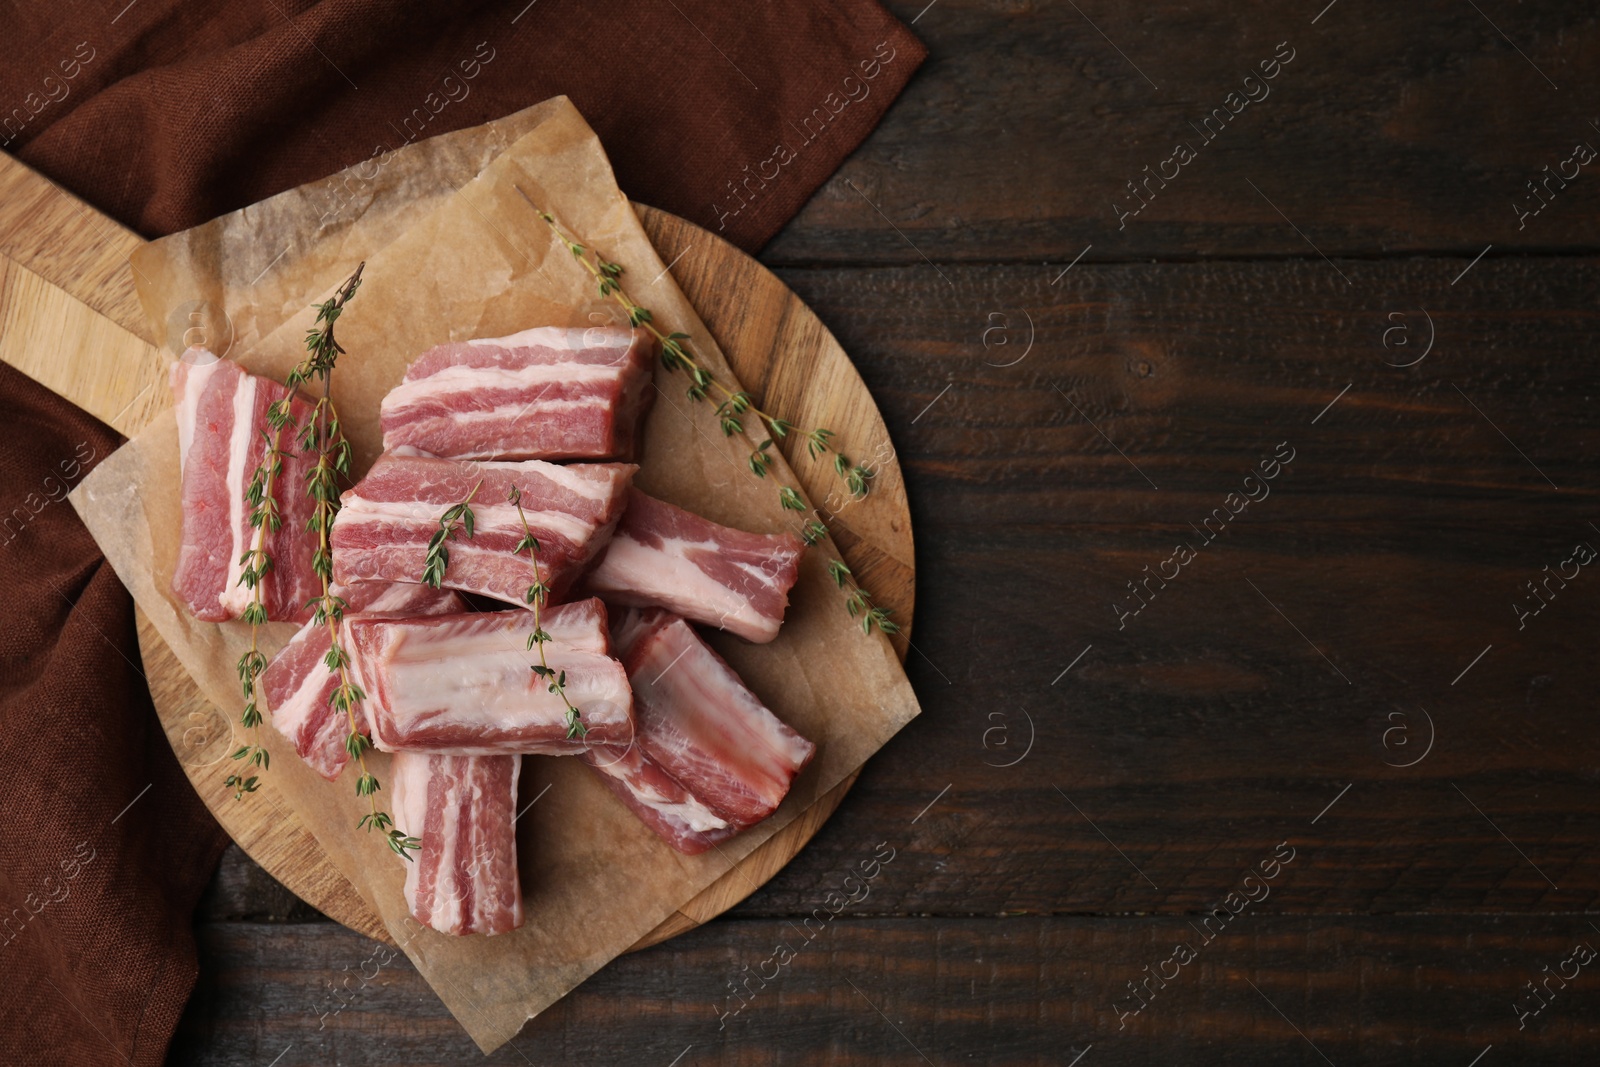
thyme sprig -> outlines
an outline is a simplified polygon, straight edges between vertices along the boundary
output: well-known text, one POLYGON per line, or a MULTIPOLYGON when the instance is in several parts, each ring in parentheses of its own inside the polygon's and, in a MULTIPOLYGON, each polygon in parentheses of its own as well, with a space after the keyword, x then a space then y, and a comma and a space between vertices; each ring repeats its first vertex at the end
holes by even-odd
POLYGON ((582 720, 580 711, 567 697, 565 672, 552 669, 547 662, 545 645, 552 638, 542 627, 541 610, 548 598, 548 588, 539 576, 538 563, 539 543, 532 533, 522 506, 519 489, 513 485, 508 496, 509 501, 516 509, 524 533, 514 549, 514 553, 527 552, 535 568, 535 581, 528 587, 525 598, 534 613, 533 630, 528 637, 527 650, 538 649, 540 663, 531 667, 532 671, 547 683, 548 691, 561 697, 566 709, 567 739, 584 738, 588 731, 582 720))
POLYGON ((360 829, 382 833, 389 848, 406 860, 420 847, 420 841, 397 828, 391 815, 376 804, 381 785, 366 765, 364 753, 372 744, 360 728, 355 713, 366 693, 350 679, 350 656, 341 639, 341 626, 346 602, 332 592, 331 530, 340 506, 339 481, 350 476, 353 446, 346 436, 331 393, 331 377, 339 355, 345 351, 335 338, 335 324, 361 284, 362 263, 329 300, 317 305, 317 316, 304 341, 308 354, 285 380, 291 390, 313 380, 320 385, 320 394, 309 417, 299 431, 298 443, 303 453, 317 456, 316 464, 307 472, 305 490, 315 505, 305 528, 317 536, 311 564, 320 581, 320 595, 309 600, 316 624, 327 627, 330 644, 323 662, 339 681, 329 698, 331 704, 345 715, 347 723, 346 750, 358 766, 357 795, 368 798, 369 810, 358 822, 360 829))
MULTIPOLYGON (((853 499, 866 497, 877 473, 869 466, 852 462, 834 443, 834 431, 824 428, 803 429, 760 408, 746 391, 731 389, 708 371, 691 348, 689 335, 678 331, 663 333, 654 323, 652 313, 633 300, 619 281, 625 268, 580 243, 564 231, 551 213, 539 207, 519 185, 515 187, 548 227, 554 236, 596 281, 600 297, 615 300, 627 313, 631 326, 646 329, 661 344, 663 365, 670 371, 686 371, 691 381, 686 393, 693 402, 709 400, 713 392, 722 397, 714 410, 725 436, 741 435, 752 444, 745 463, 753 475, 764 479, 772 465, 771 444, 793 434, 803 438, 812 461, 832 452, 834 469, 853 499), (750 435, 743 417, 752 414, 771 436, 757 443, 750 435)), ((845 606, 851 617, 860 621, 864 633, 871 635, 874 626, 886 634, 898 633, 901 627, 890 619, 893 610, 873 605, 871 593, 861 587, 843 560, 829 560, 829 571, 839 588, 846 591, 845 606)), ((779 504, 785 511, 811 512, 799 528, 803 543, 811 548, 828 538, 828 528, 792 487, 778 486, 779 504)))
POLYGON ((267 538, 283 527, 283 515, 278 512, 277 489, 278 476, 283 474, 282 430, 290 420, 287 406, 274 404, 266 412, 272 429, 264 431, 268 448, 245 489, 245 500, 250 506, 251 543, 237 562, 243 567, 237 580, 250 591, 250 601, 240 617, 250 625, 250 650, 238 658, 238 684, 245 695, 245 708, 237 719, 250 733, 250 741, 234 750, 234 760, 245 760, 245 767, 227 777, 226 786, 234 791, 234 800, 241 800, 261 787, 261 776, 250 772, 259 768, 265 774, 273 760, 261 742, 261 673, 267 669, 267 658, 259 645, 262 624, 267 621, 267 609, 262 600, 262 589, 272 568, 272 555, 267 548, 267 538))
POLYGON ((900 625, 889 618, 893 610, 873 605, 871 594, 859 585, 850 569, 842 560, 834 559, 828 563, 829 573, 840 589, 847 590, 846 608, 851 617, 859 620, 863 633, 870 634, 875 626, 885 634, 899 633, 900 625))
POLYGON ((475 515, 470 506, 482 484, 481 477, 464 500, 447 508, 441 515, 438 521, 439 529, 431 536, 426 552, 421 582, 437 589, 441 587, 448 565, 450 555, 448 541, 454 538, 458 532, 464 532, 466 539, 471 540, 475 533, 475 515))
POLYGON ((269 429, 263 431, 266 449, 245 490, 253 533, 251 543, 240 557, 240 583, 250 590, 251 600, 239 617, 250 626, 251 646, 236 663, 245 705, 241 714, 241 723, 249 733, 249 741, 230 754, 235 761, 244 761, 243 769, 227 777, 224 784, 234 790, 236 802, 259 789, 260 777, 253 770, 268 771, 271 757, 261 741, 259 728, 263 720, 259 705, 259 679, 269 663, 259 647, 259 628, 268 621, 263 595, 265 581, 273 568, 273 560, 266 541, 282 527, 282 516, 276 494, 283 467, 282 439, 284 430, 295 425, 292 411, 293 389, 270 405, 266 414, 269 429))
MULTIPOLYGON (((714 392, 721 398, 714 409, 724 436, 742 435, 752 444, 745 463, 754 476, 765 478, 773 463, 770 451, 773 441, 796 435, 805 439, 808 454, 813 460, 832 452, 834 469, 854 498, 865 497, 875 473, 869 466, 854 463, 833 443, 834 432, 825 428, 804 429, 759 407, 747 391, 732 389, 707 370, 690 345, 690 335, 680 332, 663 333, 654 323, 652 313, 632 299, 619 280, 625 269, 574 240, 557 224, 552 214, 538 207, 518 186, 518 191, 559 240, 596 281, 600 297, 613 299, 627 312, 630 325, 646 329, 660 343, 662 363, 670 371, 685 371, 690 379, 687 396, 695 402, 707 400, 714 392), (754 416, 759 425, 764 425, 770 436, 758 443, 749 435, 744 416, 754 416)), ((780 487, 780 496, 786 508, 792 507, 785 495, 799 501, 792 488, 780 487)))
MULTIPOLYGON (((265 540, 282 527, 282 517, 276 493, 283 468, 282 440, 285 429, 293 429, 300 454, 317 456, 315 465, 306 473, 305 491, 315 503, 305 529, 317 535, 311 565, 320 582, 321 592, 307 601, 316 624, 327 627, 331 646, 323 662, 339 678, 329 702, 345 713, 349 727, 345 748, 358 765, 357 795, 368 797, 370 810, 357 825, 383 833, 390 849, 407 859, 421 844, 395 827, 392 816, 377 807, 378 779, 368 771, 363 752, 372 745, 357 725, 356 710, 366 694, 350 679, 350 658, 341 640, 340 628, 346 603, 332 592, 331 528, 340 505, 338 481, 349 476, 354 448, 345 435, 331 392, 331 376, 342 349, 335 337, 335 323, 359 287, 365 263, 361 263, 330 299, 316 306, 317 315, 304 340, 308 355, 285 377, 286 394, 267 407, 267 449, 245 492, 256 537, 241 559, 244 570, 240 581, 252 590, 252 600, 241 617, 251 625, 251 648, 239 659, 238 670, 246 701, 242 721, 252 732, 252 741, 233 752, 233 758, 266 771, 270 756, 260 742, 259 678, 268 664, 258 645, 259 627, 267 621, 261 586, 274 564, 265 540), (301 387, 316 380, 321 393, 302 423, 294 417, 293 406, 301 387)), ((241 772, 227 777, 237 800, 259 788, 259 776, 241 772)))

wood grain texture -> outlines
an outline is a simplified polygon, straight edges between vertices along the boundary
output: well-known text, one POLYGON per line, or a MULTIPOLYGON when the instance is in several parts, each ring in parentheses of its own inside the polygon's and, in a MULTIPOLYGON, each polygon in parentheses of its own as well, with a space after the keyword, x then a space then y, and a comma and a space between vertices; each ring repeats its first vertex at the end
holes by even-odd
MULTIPOLYGON (((165 357, 134 332, 142 321, 130 280, 114 281, 108 263, 131 253, 141 240, 8 157, 0 157, 0 188, 8 197, 0 223, 0 312, 4 315, 0 357, 130 435, 170 402, 164 386, 165 357)), ((656 244, 699 245, 695 261, 677 267, 687 292, 706 301, 703 314, 753 393, 774 413, 809 426, 824 414, 843 439, 884 441, 882 453, 871 458, 878 475, 872 497, 852 510, 849 537, 840 550, 909 631, 914 583, 912 542, 903 484, 878 412, 843 350, 772 274, 725 242, 670 215, 639 205, 640 218, 656 244), (739 299, 718 283, 737 278, 739 299), (792 363, 794 370, 764 368, 769 360, 792 363), (832 399, 807 398, 818 389, 840 394, 832 399)), ((323 855, 320 847, 267 781, 248 804, 237 803, 227 785, 230 717, 207 701, 147 621, 140 617, 140 642, 152 695, 169 740, 206 805, 248 854, 304 900, 358 932, 387 941, 382 923, 323 855)), ((719 914, 754 890, 793 856, 837 807, 854 777, 834 788, 639 943, 653 945, 719 914)), ((806 491, 822 502, 835 479, 823 464, 794 464, 806 491)))
MULTIPOLYGON (((1490 1044, 1492 1062, 1550 1065, 1579 1063, 1600 1037, 1600 985, 1586 969, 1520 1030, 1512 1005, 1581 943, 1600 943, 1582 915, 1498 917, 1332 916, 1317 920, 1245 912, 1206 944, 1186 918, 1110 917, 908 920, 834 918, 808 941, 791 920, 730 920, 712 924, 658 948, 620 958, 489 1057, 479 1055, 403 956, 388 962, 372 943, 328 924, 210 926, 201 932, 202 968, 225 978, 198 991, 171 1050, 171 1064, 272 1063, 279 1067, 334 1063, 435 1065, 678 1064, 1059 1064, 1088 1064, 1281 1065, 1347 1064, 1466 1067, 1490 1044), (1191 943, 1197 956, 1119 1029, 1119 1013, 1136 1004, 1126 985, 1158 967, 1181 941, 1191 943), (767 984, 750 977, 781 944, 795 953, 767 984)), ((1293 865, 1279 879, 1291 891, 1293 865)), ((880 877, 895 879, 898 859, 880 877)))
POLYGON ((1444 5, 1337 3, 1314 23, 1329 2, 1121 5, 1104 0, 1071 3, 891 0, 889 6, 930 49, 927 61, 877 130, 762 255, 768 264, 1009 261, 1064 266, 1091 244, 1085 262, 1246 256, 1317 258, 1306 238, 1326 255, 1446 254, 1468 260, 1493 243, 1491 255, 1600 248, 1600 185, 1588 167, 1521 228, 1513 206, 1582 142, 1600 150, 1592 102, 1600 85, 1600 17, 1592 8, 1549 0, 1490 0, 1444 5), (1259 102, 1247 104, 1209 140, 1195 130, 1282 43, 1295 51, 1259 102), (1145 209, 1121 225, 1114 205, 1138 206, 1126 183, 1144 183, 1147 165, 1154 175, 1145 209), (1158 174, 1179 141, 1195 147, 1197 156, 1163 186, 1158 174))
POLYGON ((0 157, 0 256, 23 265, 64 289, 94 311, 137 336, 144 337, 146 330, 127 261, 128 255, 143 242, 139 236, 66 192, 47 178, 6 155, 0 157))
POLYGON ((157 352, 139 336, 80 302, 72 293, 16 260, 0 255, 0 359, 64 396, 83 398, 85 409, 122 430, 142 423, 171 399, 162 396, 164 372, 157 352))
POLYGON ((783 278, 840 331, 885 413, 908 479, 921 548, 919 628, 908 667, 925 713, 866 770, 842 816, 748 906, 780 916, 812 877, 943 796, 902 850, 917 875, 865 905, 886 914, 1191 910, 1223 895, 1251 857, 1288 836, 1330 860, 1299 894, 1273 906, 1310 912, 1588 910, 1600 897, 1594 715, 1600 588, 1587 567, 1521 630, 1511 605, 1581 540, 1598 546, 1593 298, 1600 262, 1559 258, 1480 263, 1460 284, 1440 261, 1338 262, 1362 289, 1351 295, 1323 262, 1080 267, 1063 293, 1035 268, 944 266, 960 297, 930 268, 784 270, 783 278), (1289 468, 1209 545, 1194 529, 1285 439, 1299 452, 1289 468), (1179 539, 1203 547, 1123 630, 1112 605, 1138 606, 1126 585, 1168 558, 1179 539), (1026 309, 1037 327, 1034 349, 1016 366, 979 340, 992 309, 1007 309, 1023 342, 1026 309), (1413 368, 1381 341, 1389 310, 1407 310, 1416 354, 1427 331, 1419 306, 1431 309, 1439 334, 1432 355, 1413 368), (1348 785, 1352 789, 1314 827, 1310 821, 1348 785))

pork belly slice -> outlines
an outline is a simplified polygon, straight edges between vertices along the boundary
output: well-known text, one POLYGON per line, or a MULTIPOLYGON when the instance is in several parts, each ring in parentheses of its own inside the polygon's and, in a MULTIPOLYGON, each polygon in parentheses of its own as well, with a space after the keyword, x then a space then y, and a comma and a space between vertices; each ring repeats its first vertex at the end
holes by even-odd
POLYGON ((402 619, 353 618, 347 621, 347 632, 376 747, 386 751, 429 751, 479 755, 521 753, 565 755, 607 742, 626 743, 633 732, 632 696, 624 666, 609 655, 606 608, 591 598, 542 611, 543 628, 550 636, 545 655, 551 668, 566 675, 566 692, 588 730, 586 737, 567 739, 566 705, 531 668, 539 662, 537 650, 527 649, 533 615, 524 611, 483 612, 402 619))
POLYGON ((804 544, 792 534, 753 534, 723 526, 630 488, 625 511, 607 548, 586 578, 586 589, 614 604, 664 608, 687 619, 724 629, 756 643, 769 642, 777 635, 788 601, 788 593, 797 577, 804 544))
POLYGON ((419 851, 406 863, 405 898, 414 919, 440 932, 456 935, 505 933, 522 925, 523 916, 514 827, 521 757, 402 753, 394 756, 389 776, 397 828, 421 841, 419 851))
POLYGON ((633 688, 637 731, 631 745, 612 743, 584 752, 584 758, 613 792, 650 828, 678 851, 695 855, 764 819, 776 809, 815 752, 815 745, 787 726, 765 707, 718 654, 682 619, 660 610, 623 612, 614 633, 633 688))
MULTIPOLYGON (((240 584, 241 556, 254 545, 255 534, 244 492, 266 452, 267 408, 289 394, 281 384, 243 372, 235 362, 220 359, 204 348, 190 347, 171 367, 169 378, 175 401, 179 436, 183 520, 179 551, 171 589, 197 619, 218 622, 238 617, 252 600, 252 592, 240 584)), ((305 491, 305 477, 314 462, 298 454, 293 426, 282 432, 283 467, 274 492, 283 521, 279 530, 267 534, 265 546, 274 561, 261 590, 269 620, 302 622, 311 615, 305 600, 320 593, 320 583, 311 566, 315 538, 304 528, 314 506, 305 491)), ((297 396, 290 410, 297 420, 308 416, 310 407, 297 396)))
POLYGON ((335 581, 345 585, 363 581, 420 582, 428 543, 445 509, 462 501, 477 487, 471 506, 476 518, 475 537, 468 539, 463 529, 449 542, 450 558, 443 581, 444 586, 525 606, 525 595, 537 573, 527 553, 513 551, 523 534, 516 510, 507 498, 512 487, 518 488, 529 525, 539 544, 537 576, 551 588, 551 600, 560 600, 592 556, 608 541, 626 502, 625 492, 637 467, 631 464, 553 464, 545 462, 465 462, 424 455, 407 448, 381 455, 363 480, 345 493, 332 532, 335 581))
POLYGON ((439 344, 410 365, 403 380, 381 402, 381 419, 386 450, 408 445, 443 457, 490 460, 596 460, 633 458, 638 426, 650 399, 654 340, 646 330, 621 327, 573 328, 546 327, 526 330, 506 337, 439 344))
MULTIPOLYGON (((260 679, 272 725, 292 743, 300 757, 323 777, 336 780, 349 758, 345 743, 349 730, 348 716, 330 702, 339 680, 324 661, 330 647, 328 626, 309 619, 276 656, 260 679)), ((361 583, 348 588, 335 586, 332 591, 345 599, 345 619, 377 616, 401 617, 462 612, 467 606, 458 593, 418 584, 361 583)), ((366 733, 369 729, 363 705, 356 708, 357 726, 366 733)))

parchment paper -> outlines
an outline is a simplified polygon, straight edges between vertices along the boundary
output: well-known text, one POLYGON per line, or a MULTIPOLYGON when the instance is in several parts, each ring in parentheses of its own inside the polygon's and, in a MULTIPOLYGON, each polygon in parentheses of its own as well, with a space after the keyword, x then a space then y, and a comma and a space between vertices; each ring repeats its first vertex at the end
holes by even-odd
MULTIPOLYGON (((319 207, 310 197, 237 213, 200 228, 201 240, 162 242, 141 252, 142 298, 155 326, 210 285, 210 298, 260 324, 291 304, 301 308, 231 356, 252 372, 280 377, 302 357, 310 303, 323 298, 354 267, 353 251, 368 257, 363 287, 338 323, 343 355, 333 385, 362 470, 379 451, 378 402, 417 354, 442 341, 504 335, 533 325, 607 322, 616 312, 513 186, 519 186, 572 234, 626 267, 625 283, 663 329, 689 332, 706 365, 731 383, 726 362, 647 240, 592 131, 569 102, 558 98, 522 114, 528 130, 498 151, 486 148, 505 128, 399 179, 410 164, 396 161, 396 187, 420 188, 429 168, 446 188, 463 158, 486 161, 477 176, 420 212, 396 205, 342 222, 337 240, 313 242, 319 207), (288 270, 267 295, 239 292, 237 268, 205 277, 210 249, 292 248, 288 270)), ((829 548, 808 551, 780 637, 764 647, 712 635, 719 650, 774 712, 818 744, 818 755, 772 819, 699 858, 681 856, 656 838, 575 759, 528 757, 524 766, 518 843, 527 924, 510 935, 456 938, 420 929, 404 907, 402 865, 378 839, 355 828, 361 812, 350 771, 333 784, 313 774, 272 730, 263 731, 272 752, 271 779, 480 1047, 488 1052, 513 1037, 524 1023, 637 941, 861 764, 920 710, 887 639, 863 635, 844 611, 826 570, 829 548)), ((176 429, 171 411, 97 467, 73 495, 73 503, 138 602, 210 699, 231 712, 240 704, 234 664, 249 638, 241 623, 199 624, 185 615, 168 593, 181 521, 176 429)), ((683 397, 684 379, 656 367, 657 401, 646 427, 638 485, 717 521, 759 532, 792 526, 777 504, 776 483, 801 488, 780 456, 769 479, 757 480, 744 469, 744 446, 722 436, 707 404, 691 405, 683 397)), ((376 753, 372 771, 385 780, 388 758, 376 753)), ((274 649, 293 629, 279 625, 270 636, 274 649)), ((205 772, 225 776, 233 765, 225 760, 205 772)))
POLYGON ((154 332, 150 339, 176 353, 191 343, 204 343, 220 356, 246 352, 306 305, 308 294, 333 288, 360 262, 387 244, 473 178, 518 139, 552 116, 572 107, 562 96, 487 123, 415 142, 381 153, 319 181, 297 187, 203 225, 148 243, 131 257, 141 304, 154 332))

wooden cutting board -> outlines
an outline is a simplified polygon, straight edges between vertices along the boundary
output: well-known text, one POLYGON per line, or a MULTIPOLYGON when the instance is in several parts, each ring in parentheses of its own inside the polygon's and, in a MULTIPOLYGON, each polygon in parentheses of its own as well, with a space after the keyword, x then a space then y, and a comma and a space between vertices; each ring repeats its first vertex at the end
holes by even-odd
MULTIPOLYGON (((831 523, 840 550, 853 570, 905 627, 894 646, 904 660, 914 600, 913 542, 903 479, 877 406, 845 353, 805 304, 759 263, 705 230, 662 211, 635 205, 645 230, 722 348, 740 380, 768 411, 799 424, 830 426, 879 471, 868 500, 851 506, 849 521, 831 523)), ((171 402, 165 382, 170 354, 156 348, 137 300, 128 258, 143 240, 10 157, 0 155, 0 358, 131 437, 171 402)), ((250 856, 305 901, 357 932, 388 941, 383 926, 270 784, 241 804, 226 787, 232 716, 206 699, 141 613, 139 631, 146 679, 167 735, 196 789, 216 818, 250 856)), ((634 947, 658 943, 718 915, 753 892, 797 853, 835 809, 855 779, 851 775, 634 947)), ((823 465, 794 465, 812 500, 824 503, 835 483, 823 465)))

